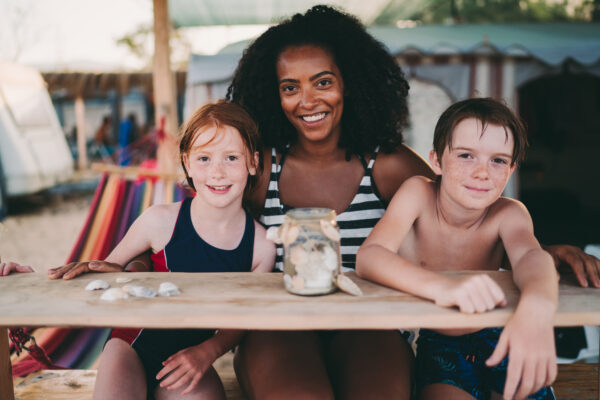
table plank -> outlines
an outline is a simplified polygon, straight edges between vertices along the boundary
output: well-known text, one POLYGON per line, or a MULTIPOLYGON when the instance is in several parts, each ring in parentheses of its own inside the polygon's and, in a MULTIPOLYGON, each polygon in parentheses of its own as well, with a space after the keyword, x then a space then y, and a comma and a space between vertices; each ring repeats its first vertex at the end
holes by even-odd
MULTIPOLYGON (((280 273, 208 273, 196 274, 174 273, 122 273, 90 274, 68 281, 59 280, 51 281, 43 274, 37 273, 11 275, 0 279, 0 326, 138 327, 159 328, 231 328, 289 330, 335 329, 453 328, 503 326, 513 311, 518 299, 518 292, 508 271, 495 271, 488 274, 500 284, 507 296, 508 306, 485 313, 468 315, 455 310, 438 307, 431 302, 360 279, 353 274, 348 275, 363 289, 364 297, 355 297, 339 292, 324 296, 305 297, 290 294, 284 290, 280 273), (101 291, 90 292, 83 290, 89 281, 100 278, 108 281, 113 287, 122 285, 115 282, 116 277, 132 278, 131 284, 147 286, 156 290, 162 281, 172 281, 180 287, 182 294, 174 297, 149 299, 131 298, 110 302, 100 300, 101 291)), ((600 290, 577 287, 574 281, 560 284, 560 300, 554 323, 558 326, 600 325, 600 290)), ((451 275, 464 275, 469 273, 460 272, 451 275)))

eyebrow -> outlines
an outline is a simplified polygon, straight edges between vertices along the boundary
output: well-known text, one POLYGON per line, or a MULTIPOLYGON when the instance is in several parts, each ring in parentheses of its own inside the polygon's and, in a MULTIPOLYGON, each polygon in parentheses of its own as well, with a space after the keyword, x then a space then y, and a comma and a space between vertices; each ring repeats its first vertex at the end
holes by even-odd
MULTIPOLYGON (((326 70, 313 75, 308 79, 312 81, 322 76, 327 75, 331 75, 336 76, 335 73, 331 71, 326 70)), ((286 78, 284 78, 280 80, 280 83, 288 82, 297 83, 300 81, 296 79, 286 78)))
MULTIPOLYGON (((452 150, 455 151, 462 150, 464 151, 468 151, 472 152, 473 150, 473 149, 466 147, 453 147, 452 150)), ((512 158, 512 154, 502 153, 495 153, 494 156, 503 156, 508 158, 512 158)))

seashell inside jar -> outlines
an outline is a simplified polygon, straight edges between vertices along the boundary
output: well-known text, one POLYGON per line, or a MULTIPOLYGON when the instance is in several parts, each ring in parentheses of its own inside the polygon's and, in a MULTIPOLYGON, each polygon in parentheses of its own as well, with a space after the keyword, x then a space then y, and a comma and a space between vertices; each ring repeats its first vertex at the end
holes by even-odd
POLYGON ((336 220, 336 214, 334 210, 323 208, 302 208, 290 210, 286 214, 285 221, 278 229, 278 236, 284 248, 284 281, 285 287, 289 292, 300 295, 317 295, 330 293, 336 290, 336 279, 340 271, 341 260, 340 251, 340 235, 336 220))

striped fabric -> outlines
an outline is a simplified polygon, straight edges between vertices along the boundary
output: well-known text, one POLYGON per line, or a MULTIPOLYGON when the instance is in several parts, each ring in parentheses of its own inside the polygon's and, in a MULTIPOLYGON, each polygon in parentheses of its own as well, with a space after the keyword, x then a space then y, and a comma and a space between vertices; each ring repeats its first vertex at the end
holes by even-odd
MULTIPOLYGON (((385 205, 376 193, 371 176, 372 167, 378 150, 377 148, 368 165, 361 157, 362 162, 365 167, 365 173, 361 181, 357 193, 348 208, 336 217, 340 228, 341 240, 342 269, 354 269, 357 251, 359 247, 366 238, 374 226, 382 216, 385 210, 385 205)), ((276 160, 276 152, 273 148, 270 178, 263 214, 260 219, 262 223, 268 227, 281 225, 284 221, 284 207, 280 201, 278 183, 285 156, 281 157, 280 165, 276 160)), ((277 245, 276 270, 283 271, 283 246, 277 245)))

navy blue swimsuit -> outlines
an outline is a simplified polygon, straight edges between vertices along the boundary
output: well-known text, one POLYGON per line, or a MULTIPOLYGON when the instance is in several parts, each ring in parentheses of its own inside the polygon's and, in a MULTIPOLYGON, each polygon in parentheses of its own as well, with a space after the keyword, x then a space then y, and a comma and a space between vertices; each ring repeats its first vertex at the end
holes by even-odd
MULTIPOLYGON (((192 198, 186 198, 182 203, 172 236, 165 248, 151 257, 157 271, 164 270, 174 272, 247 272, 251 270, 252 264, 254 241, 254 221, 251 215, 246 211, 246 220, 244 234, 238 247, 232 250, 224 250, 213 246, 204 241, 194 229, 191 218, 191 204, 192 198)), ((140 358, 145 369, 149 393, 160 383, 155 378, 156 374, 163 368, 162 362, 172 355, 183 349, 197 345, 208 339, 214 335, 215 330, 171 330, 143 329, 131 345, 140 358)))

